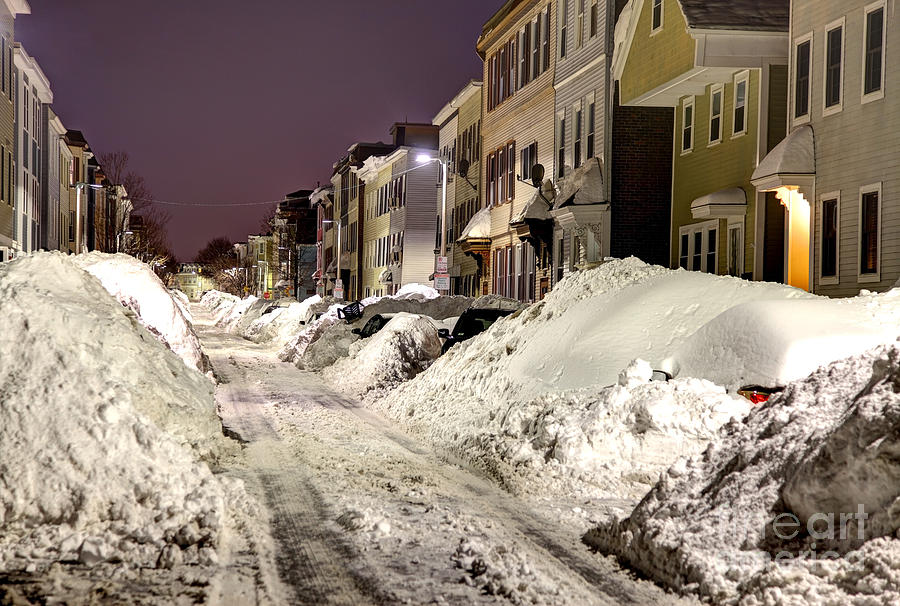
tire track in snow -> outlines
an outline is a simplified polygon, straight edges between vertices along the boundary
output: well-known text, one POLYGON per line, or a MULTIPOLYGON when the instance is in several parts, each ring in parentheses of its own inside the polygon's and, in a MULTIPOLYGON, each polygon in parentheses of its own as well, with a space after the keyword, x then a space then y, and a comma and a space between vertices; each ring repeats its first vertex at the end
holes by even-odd
POLYGON ((212 344, 215 339, 207 338, 209 357, 224 380, 215 393, 223 419, 223 424, 246 445, 246 461, 261 488, 269 512, 272 536, 278 546, 276 560, 282 582, 293 591, 292 604, 311 604, 356 605, 385 603, 374 582, 349 567, 354 557, 353 549, 328 527, 328 522, 334 518, 308 480, 308 471, 296 462, 262 412, 266 400, 262 384, 259 389, 250 390, 246 371, 236 360, 219 355, 212 344))

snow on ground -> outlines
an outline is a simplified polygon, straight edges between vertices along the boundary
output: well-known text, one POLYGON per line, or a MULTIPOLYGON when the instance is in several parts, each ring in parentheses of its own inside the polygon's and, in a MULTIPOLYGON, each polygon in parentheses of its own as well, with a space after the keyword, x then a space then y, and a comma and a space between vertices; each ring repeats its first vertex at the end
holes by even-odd
POLYGON ((99 279, 105 289, 121 303, 134 311, 142 324, 162 342, 183 359, 185 364, 202 372, 209 371, 209 365, 202 351, 199 340, 191 327, 190 321, 177 301, 148 265, 128 255, 93 252, 88 254, 73 256, 74 263, 99 279))
POLYGON ((900 523, 900 473, 898 433, 900 426, 900 348, 890 344, 831 364, 788 386, 784 393, 752 413, 744 423, 734 423, 701 455, 677 461, 626 520, 602 525, 586 537, 591 544, 613 552, 653 578, 677 590, 695 591, 718 602, 747 604, 891 604, 900 602, 900 541, 896 538, 900 523))
POLYGON ((217 307, 216 324, 230 329, 242 316, 249 309, 260 299, 252 295, 246 297, 242 299, 229 295, 220 297, 217 307))
POLYGON ((366 401, 396 420, 491 473, 512 490, 552 492, 564 484, 567 490, 597 490, 607 494, 634 496, 641 494, 678 455, 701 450, 722 423, 747 413, 747 403, 710 382, 693 379, 651 384, 650 371, 681 341, 723 311, 747 300, 807 298, 812 296, 782 285, 755 283, 652 266, 633 258, 610 262, 598 268, 573 274, 560 283, 544 300, 497 322, 486 333, 453 347, 428 370, 388 394, 372 394, 366 401))
POLYGON ((442 344, 433 321, 425 317, 408 314, 402 314, 391 319, 381 330, 371 337, 354 342, 349 348, 349 356, 340 359, 334 364, 324 369, 323 376, 342 391, 357 395, 361 395, 372 389, 387 389, 412 378, 429 367, 440 354, 442 344))
POLYGON ((256 343, 266 343, 279 348, 283 347, 292 337, 302 331, 310 317, 311 309, 323 300, 320 296, 315 295, 300 302, 293 301, 286 307, 280 307, 254 321, 242 335, 256 343))
POLYGON ((359 339, 351 331, 356 326, 361 326, 375 314, 403 312, 424 315, 440 320, 458 316, 473 303, 473 298, 458 296, 441 296, 432 288, 416 284, 410 284, 400 289, 397 294, 385 297, 371 297, 360 301, 364 307, 363 316, 354 326, 349 325, 338 317, 337 312, 345 303, 331 305, 319 319, 309 324, 282 347, 279 354, 280 359, 294 363, 301 369, 320 370, 335 363, 339 359, 348 356, 350 345, 359 339))
POLYGON ((838 358, 861 353, 879 344, 893 341, 900 332, 900 289, 881 294, 865 294, 849 299, 830 299, 826 298, 756 301, 738 305, 726 311, 702 327, 679 346, 672 357, 662 364, 675 375, 701 376, 734 390, 746 385, 781 386, 805 377, 818 368, 838 358), (895 330, 884 330, 889 325, 895 330))
MULTIPOLYGON (((88 566, 118 560, 134 566, 169 567, 185 563, 213 566, 218 559, 216 552, 230 516, 256 517, 255 503, 247 498, 238 482, 214 476, 200 457, 213 461, 235 452, 234 444, 224 438, 213 400, 212 385, 200 372, 187 368, 178 357, 144 328, 134 312, 114 299, 94 276, 80 268, 82 264, 106 277, 118 275, 105 260, 94 257, 91 263, 57 253, 40 253, 0 265, 0 314, 4 319, 0 340, 0 525, 0 569, 33 572, 56 561, 78 561, 88 566)), ((118 298, 128 297, 127 285, 116 290, 118 298)), ((144 293, 138 292, 134 300, 145 302, 144 293)))

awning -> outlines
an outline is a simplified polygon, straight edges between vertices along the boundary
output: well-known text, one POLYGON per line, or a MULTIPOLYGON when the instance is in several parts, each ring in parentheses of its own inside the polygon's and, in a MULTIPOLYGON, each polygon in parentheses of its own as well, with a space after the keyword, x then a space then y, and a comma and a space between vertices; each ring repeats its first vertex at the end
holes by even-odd
POLYGON ((741 188, 728 188, 705 195, 694 200, 691 205, 693 219, 708 218, 719 218, 740 217, 746 215, 747 205, 747 199, 745 191, 741 188))
POLYGON ((479 239, 490 238, 491 224, 491 218, 490 209, 486 207, 476 212, 463 230, 460 236, 456 241, 459 242, 470 239, 479 239))
POLYGON ((810 185, 815 176, 816 170, 814 131, 811 126, 805 125, 793 131, 766 156, 754 172, 751 179, 752 184, 760 191, 770 191, 783 187, 804 187, 810 185))
POLYGON ((523 224, 528 220, 552 220, 548 210, 552 207, 556 194, 555 189, 549 180, 543 184, 541 188, 537 189, 530 200, 522 209, 510 222, 511 226, 523 224))
POLYGON ((382 284, 390 284, 394 282, 393 275, 393 268, 389 268, 384 270, 380 273, 378 281, 382 284))
POLYGON ((608 203, 603 173, 602 164, 599 157, 594 157, 559 182, 559 193, 556 197, 553 208, 555 210, 570 205, 588 205, 608 203))

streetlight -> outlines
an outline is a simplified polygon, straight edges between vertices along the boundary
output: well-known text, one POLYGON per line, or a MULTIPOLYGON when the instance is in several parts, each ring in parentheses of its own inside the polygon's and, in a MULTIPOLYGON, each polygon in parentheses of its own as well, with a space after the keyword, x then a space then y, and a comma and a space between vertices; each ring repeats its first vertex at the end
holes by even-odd
POLYGON ((341 267, 341 248, 342 244, 341 239, 341 231, 342 225, 340 219, 330 220, 323 219, 322 223, 336 224, 337 228, 337 249, 336 272, 335 289, 340 283, 341 289, 341 297, 334 296, 338 299, 343 299, 343 285, 340 277, 341 267))
POLYGON ((442 191, 441 214, 440 237, 440 256, 446 260, 447 233, 446 222, 447 190, 448 168, 448 163, 440 157, 432 157, 424 153, 417 156, 416 160, 421 166, 433 162, 437 162, 441 165, 442 171, 442 191))
POLYGON ((86 187, 94 190, 105 189, 105 187, 101 185, 84 182, 78 182, 75 184, 76 192, 76 241, 75 246, 76 250, 76 254, 82 253, 83 242, 82 240, 83 236, 82 232, 84 227, 83 228, 81 217, 81 195, 82 189, 86 187))

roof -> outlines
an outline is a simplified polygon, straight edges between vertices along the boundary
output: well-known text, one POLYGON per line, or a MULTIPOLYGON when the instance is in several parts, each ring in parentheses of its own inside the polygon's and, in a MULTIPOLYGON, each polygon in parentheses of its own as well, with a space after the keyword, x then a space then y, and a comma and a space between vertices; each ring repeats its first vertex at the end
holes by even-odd
POLYGON ((78 146, 86 148, 89 146, 83 134, 80 130, 73 130, 71 129, 66 132, 65 136, 65 140, 67 144, 74 146, 78 146))
POLYGON ((706 0, 679 0, 689 28, 702 29, 749 30, 766 31, 788 31, 789 27, 790 0, 728 0, 727 2, 706 0))
POLYGON ((804 125, 793 131, 764 158, 752 175, 751 180, 756 186, 759 181, 779 175, 812 175, 816 174, 815 143, 814 132, 811 126, 804 125))

